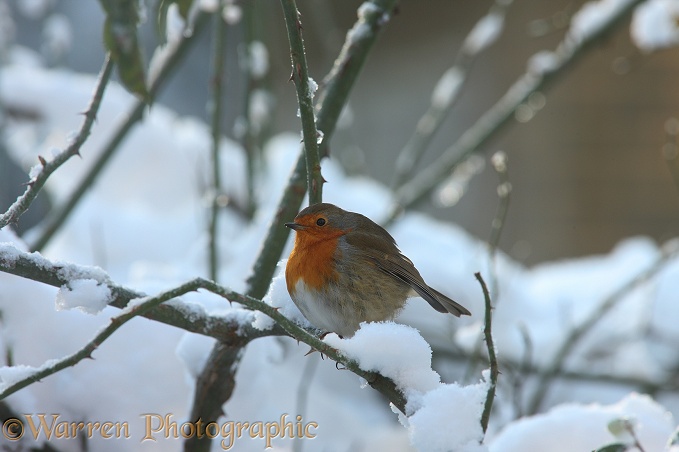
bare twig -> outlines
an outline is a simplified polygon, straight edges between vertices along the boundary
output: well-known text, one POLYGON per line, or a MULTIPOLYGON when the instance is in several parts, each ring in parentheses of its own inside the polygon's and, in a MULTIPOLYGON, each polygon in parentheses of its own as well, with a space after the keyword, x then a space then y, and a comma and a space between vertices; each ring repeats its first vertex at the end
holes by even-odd
MULTIPOLYGON (((492 221, 490 237, 488 241, 489 256, 488 269, 490 277, 490 288, 489 290, 491 299, 497 300, 499 291, 496 264, 496 259, 499 242, 501 236, 509 206, 511 187, 508 176, 507 157, 503 151, 498 151, 491 158, 491 163, 498 174, 499 180, 497 191, 499 197, 499 201, 495 217, 492 221)), ((482 338, 480 335, 473 349, 472 355, 469 360, 467 375, 474 375, 482 355, 482 338)))
MULTIPOLYGON (((220 157, 222 106, 222 92, 226 25, 222 13, 224 1, 220 0, 219 7, 214 14, 213 58, 212 97, 209 101, 209 108, 211 115, 213 179, 212 184, 212 198, 209 231, 209 269, 210 279, 217 282, 218 278, 218 220, 222 205, 222 190, 220 170, 220 157)), ((227 342, 217 342, 213 347, 205 366, 195 381, 194 395, 190 418, 195 421, 202 419, 208 422, 216 421, 222 414, 222 404, 231 397, 235 386, 235 371, 246 344, 249 340, 227 342)), ((184 450, 195 452, 210 450, 211 437, 195 435, 185 440, 184 450)), ((248 193, 247 205, 252 206, 252 196, 253 172, 249 170, 247 175, 248 193)), ((252 155, 247 154, 246 159, 251 162, 252 155)), ((252 213, 249 207, 248 215, 252 213)), ((249 163, 248 170, 252 169, 249 163)))
POLYGON ((560 44, 554 52, 546 52, 533 57, 529 65, 528 71, 511 86, 504 96, 463 133, 458 140, 430 165, 417 173, 414 178, 400 187, 396 193, 397 201, 391 212, 391 217, 397 216, 404 208, 414 205, 426 196, 443 180, 448 176, 453 168, 472 153, 478 151, 508 123, 518 108, 534 93, 545 89, 585 54, 587 50, 617 26, 644 0, 628 0, 622 4, 609 16, 584 36, 576 39, 569 35, 560 44))
POLYGON ((481 285, 484 296, 485 306, 484 333, 490 364, 490 382, 482 414, 481 421, 483 432, 485 433, 487 429, 494 400, 499 372, 492 335, 492 306, 489 291, 480 273, 478 272, 474 275, 481 285))
MULTIPOLYGON (((494 262, 508 211, 511 194, 511 185, 509 180, 507 159, 507 155, 502 151, 498 151, 492 156, 491 161, 493 167, 497 173, 499 178, 499 183, 497 189, 498 196, 500 201, 497 208, 496 214, 492 222, 490 238, 488 242, 491 258, 494 262)), ((497 297, 497 293, 493 293, 493 297, 497 297)), ((492 283, 495 287, 496 282, 492 283)), ((494 274, 494 280, 496 279, 494 274)))
MULTIPOLYGON (((143 114, 148 105, 145 100, 137 100, 126 116, 125 120, 120 124, 107 143, 84 178, 80 182, 64 204, 53 211, 40 226, 38 237, 30 246, 31 250, 42 250, 59 229, 82 198, 85 193, 94 182, 134 125, 143 119, 143 114)), ((194 19, 192 32, 182 35, 181 39, 168 45, 172 46, 162 66, 158 71, 155 77, 149 84, 149 99, 154 99, 158 91, 194 42, 199 33, 205 26, 209 14, 199 11, 194 19)))
POLYGON ((679 247, 673 243, 669 243, 664 246, 660 255, 652 264, 621 286, 602 301, 598 308, 586 319, 571 330, 555 354, 551 363, 540 377, 536 389, 528 405, 527 413, 532 414, 537 412, 549 388, 551 382, 563 369, 565 362, 575 348, 585 336, 614 307, 634 288, 647 280, 661 270, 667 262, 679 254, 679 247))
POLYGON ((225 22, 221 13, 221 7, 214 15, 215 19, 213 43, 213 71, 211 81, 212 95, 209 101, 209 109, 211 117, 212 152, 212 187, 211 192, 212 196, 209 229, 209 278, 217 282, 218 264, 218 220, 221 207, 220 202, 222 191, 220 164, 221 127, 222 113, 222 93, 224 58, 225 22))
POLYGON ((79 131, 67 148, 60 152, 49 162, 39 156, 42 167, 39 173, 28 182, 26 191, 13 203, 5 213, 0 216, 0 228, 17 221, 22 214, 27 210, 52 173, 73 156, 78 155, 82 146, 90 134, 92 126, 96 118, 103 96, 114 66, 112 57, 108 53, 100 73, 95 90, 84 117, 83 123, 79 131))
POLYGON ((256 9, 259 2, 243 2, 243 25, 245 29, 245 49, 240 56, 247 61, 241 64, 243 74, 245 78, 245 88, 243 92, 243 103, 242 126, 237 128, 246 159, 246 177, 247 199, 245 208, 248 218, 252 218, 256 209, 255 196, 255 179, 257 162, 261 154, 259 147, 260 143, 255 133, 255 128, 253 123, 252 104, 255 82, 253 71, 253 60, 252 47, 256 27, 259 21, 256 9))
POLYGON ((316 88, 312 89, 306 59, 299 11, 294 0, 281 0, 288 34, 292 64, 292 71, 290 79, 295 83, 302 126, 308 184, 309 204, 321 203, 322 199, 322 186, 324 182, 321 172, 318 141, 319 142, 313 105, 313 92, 316 88))

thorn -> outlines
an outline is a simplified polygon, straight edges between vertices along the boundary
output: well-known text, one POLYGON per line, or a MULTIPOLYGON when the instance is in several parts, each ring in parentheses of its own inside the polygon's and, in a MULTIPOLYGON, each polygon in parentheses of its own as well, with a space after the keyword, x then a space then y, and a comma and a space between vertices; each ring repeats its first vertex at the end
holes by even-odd
POLYGON ((88 109, 88 110, 84 112, 80 112, 79 114, 83 115, 85 118, 94 122, 97 121, 97 117, 95 113, 90 109, 88 109))
MULTIPOLYGON (((306 352, 304 356, 308 356, 317 351, 317 350, 312 347, 311 347, 309 351, 307 353, 306 352)), ((322 357, 322 354, 321 355, 322 357)))
POLYGON ((43 167, 46 166, 47 162, 46 161, 42 156, 38 155, 38 159, 41 164, 43 167))

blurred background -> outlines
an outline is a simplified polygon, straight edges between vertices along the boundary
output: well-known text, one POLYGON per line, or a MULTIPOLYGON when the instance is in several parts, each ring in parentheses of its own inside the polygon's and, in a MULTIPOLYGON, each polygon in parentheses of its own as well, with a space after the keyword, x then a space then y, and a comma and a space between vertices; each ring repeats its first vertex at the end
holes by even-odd
MULTIPOLYGON (((433 197, 417 207, 435 216, 459 224, 476 237, 488 239, 498 203, 498 177, 487 159, 499 149, 508 153, 511 200, 500 247, 514 258, 528 265, 550 260, 607 252, 622 238, 646 234, 660 242, 676 236, 679 230, 679 188, 671 175, 678 162, 666 159, 662 149, 676 140, 679 99, 679 47, 644 54, 632 44, 628 22, 618 27, 544 92, 532 98, 530 108, 524 109, 481 151, 486 163, 477 161, 473 176, 458 203, 433 197)), ((331 155, 342 163, 348 172, 367 175, 389 185, 394 173, 394 162, 430 103, 431 93, 441 75, 451 67, 467 34, 494 3, 486 0, 404 0, 375 46, 351 96, 349 111, 330 144, 331 155)), ((509 7, 500 39, 476 58, 460 98, 420 162, 423 167, 452 144, 473 123, 525 72, 528 59, 540 50, 554 50, 566 32, 571 15, 586 2, 563 0, 516 0, 509 7)), ((266 134, 300 130, 294 86, 288 82, 290 67, 287 39, 279 2, 272 1, 233 2, 234 11, 244 14, 227 27, 224 134, 238 140, 237 125, 244 111, 247 81, 240 64, 247 40, 263 41, 268 53, 268 72, 256 84, 269 90, 272 110, 266 134)), ((49 65, 96 75, 102 64, 104 50, 101 38, 104 14, 99 2, 64 0, 0 0, 2 47, 15 42, 42 54, 49 65)), ((311 75, 319 84, 331 68, 362 1, 298 0, 311 75)), ((209 120, 206 107, 209 97, 212 39, 208 29, 156 100, 180 113, 209 120)), ((0 147, 0 210, 4 211, 22 190, 27 175, 11 162, 0 147)), ((141 34, 148 62, 158 42, 155 17, 156 1, 147 0, 141 34)), ((37 221, 42 213, 35 205, 18 225, 23 231, 37 221)))

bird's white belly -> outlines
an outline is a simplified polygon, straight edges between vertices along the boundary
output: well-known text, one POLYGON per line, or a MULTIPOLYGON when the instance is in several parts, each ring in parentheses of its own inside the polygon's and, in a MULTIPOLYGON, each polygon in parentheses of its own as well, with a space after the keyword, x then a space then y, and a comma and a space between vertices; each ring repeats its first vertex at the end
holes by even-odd
POLYGON ((292 298, 295 303, 307 320, 317 328, 325 332, 335 332, 343 336, 351 336, 355 330, 348 326, 346 321, 333 303, 318 296, 318 292, 309 290, 303 280, 299 279, 295 286, 295 294, 292 298))

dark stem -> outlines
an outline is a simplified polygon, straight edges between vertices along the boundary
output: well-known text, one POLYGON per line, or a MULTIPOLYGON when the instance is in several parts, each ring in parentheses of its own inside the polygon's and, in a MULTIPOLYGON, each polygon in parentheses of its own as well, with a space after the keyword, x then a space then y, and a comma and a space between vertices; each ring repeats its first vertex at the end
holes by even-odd
POLYGON ((211 151, 212 165, 212 173, 211 206, 209 226, 209 259, 208 266, 210 279, 216 282, 219 264, 218 259, 218 223, 222 190, 220 164, 221 127, 222 113, 222 95, 224 60, 225 23, 220 12, 214 13, 214 28, 213 71, 211 81, 211 99, 207 102, 211 120, 212 147, 211 151))
POLYGON ((484 434, 487 430, 496 390, 497 382, 499 371, 492 334, 492 306, 489 291, 480 273, 476 272, 475 276, 481 285, 484 296, 485 306, 484 333, 490 364, 490 382, 481 419, 481 424, 484 434))
POLYGON ((310 86, 310 81, 302 33, 302 26, 295 0, 281 0, 289 42, 292 65, 291 79, 294 83, 296 88, 302 127, 307 178, 308 178, 307 188, 309 195, 309 204, 315 204, 322 202, 322 186, 324 182, 321 171, 318 142, 318 133, 314 113, 312 92, 310 86))

